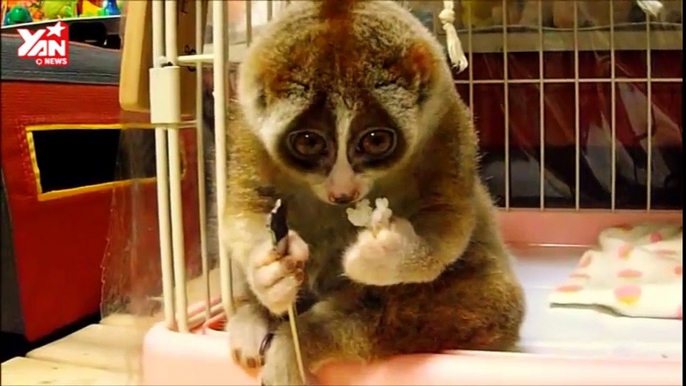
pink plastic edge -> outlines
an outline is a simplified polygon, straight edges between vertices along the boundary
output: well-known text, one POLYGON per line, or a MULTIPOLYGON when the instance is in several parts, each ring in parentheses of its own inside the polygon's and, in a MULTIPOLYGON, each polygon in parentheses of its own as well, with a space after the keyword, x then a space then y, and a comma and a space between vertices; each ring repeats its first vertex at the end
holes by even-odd
MULTIPOLYGON (((317 374, 318 383, 332 385, 489 385, 497 384, 556 385, 683 385, 682 360, 668 359, 647 360, 594 357, 569 357, 516 353, 462 352, 400 356, 375 364, 338 363, 325 366, 317 374)), ((194 334, 183 334, 171 331, 162 324, 157 324, 147 333, 144 340, 141 359, 142 385, 259 385, 257 374, 249 374, 232 363, 225 333, 202 328, 194 334)), ((517 210, 503 211, 498 212, 504 239, 515 247, 560 245, 567 246, 585 246, 595 244, 597 236, 602 229, 612 226, 652 221, 682 224, 682 212, 593 212, 517 210)), ((218 323, 219 315, 208 324, 218 323)))
POLYGON ((645 222, 661 222, 682 224, 683 211, 653 211, 649 212, 635 211, 619 211, 615 212, 586 210, 581 211, 551 210, 542 211, 538 210, 500 210, 498 218, 504 239, 508 244, 516 246, 588 246, 596 244, 598 235, 603 229, 624 224, 635 224, 645 222))

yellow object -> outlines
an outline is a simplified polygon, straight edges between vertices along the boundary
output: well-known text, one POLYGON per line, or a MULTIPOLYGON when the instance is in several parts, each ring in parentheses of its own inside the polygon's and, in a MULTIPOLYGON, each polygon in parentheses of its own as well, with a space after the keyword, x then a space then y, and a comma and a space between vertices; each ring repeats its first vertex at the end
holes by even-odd
POLYGON ((98 16, 98 13, 102 8, 95 5, 87 0, 83 0, 81 8, 82 10, 81 16, 91 17, 98 16))

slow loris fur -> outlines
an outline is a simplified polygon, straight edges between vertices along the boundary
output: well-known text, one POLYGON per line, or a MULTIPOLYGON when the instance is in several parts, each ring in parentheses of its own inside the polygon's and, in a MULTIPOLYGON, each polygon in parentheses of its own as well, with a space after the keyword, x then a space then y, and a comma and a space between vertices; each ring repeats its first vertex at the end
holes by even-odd
POLYGON ((433 353, 452 349, 507 350, 517 342, 524 311, 523 292, 514 275, 495 222, 493 203, 478 176, 477 136, 466 106, 456 92, 444 51, 429 31, 407 11, 394 1, 323 0, 293 2, 252 44, 238 72, 238 105, 230 111, 228 146, 228 185, 221 237, 238 269, 236 283, 238 308, 227 324, 233 359, 249 369, 261 366, 264 385, 302 385, 294 353, 293 338, 284 316, 291 303, 298 302, 297 322, 304 362, 310 375, 326 363, 337 360, 373 361, 400 354, 433 353), (389 224, 376 232, 356 228, 347 220, 345 210, 359 200, 386 196, 394 213, 389 224), (275 254, 265 221, 277 198, 282 198, 289 206, 289 248, 285 255, 275 254), (269 329, 275 333, 263 356, 259 348, 269 329))

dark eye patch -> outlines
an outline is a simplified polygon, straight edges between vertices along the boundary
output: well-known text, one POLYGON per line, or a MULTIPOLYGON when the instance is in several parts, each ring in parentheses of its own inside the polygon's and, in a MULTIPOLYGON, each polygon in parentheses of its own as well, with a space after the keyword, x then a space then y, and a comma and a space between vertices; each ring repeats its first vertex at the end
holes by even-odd
POLYGON ((348 141, 348 156, 355 170, 370 169, 384 169, 390 167, 401 159, 406 150, 407 145, 402 131, 391 116, 373 96, 368 95, 363 97, 363 102, 361 107, 351 121, 350 134, 348 141), (394 150, 389 154, 382 158, 365 156, 358 151, 359 140, 375 128, 391 131, 393 135, 394 145, 394 150))
POLYGON ((291 167, 305 172, 314 173, 320 172, 326 174, 332 166, 335 159, 336 151, 336 120, 331 108, 327 102, 326 95, 322 94, 316 97, 311 104, 292 121, 287 127, 280 139, 277 151, 281 160, 291 167), (322 137, 328 141, 325 152, 320 155, 314 155, 306 157, 299 156, 293 152, 293 143, 294 135, 296 136, 304 131, 311 132, 322 137))

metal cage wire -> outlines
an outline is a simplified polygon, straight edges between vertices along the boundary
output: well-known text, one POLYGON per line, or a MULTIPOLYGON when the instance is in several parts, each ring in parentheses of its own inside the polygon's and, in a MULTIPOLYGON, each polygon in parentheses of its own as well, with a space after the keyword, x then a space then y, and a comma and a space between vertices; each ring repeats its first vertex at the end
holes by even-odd
MULTIPOLYGON (((474 70, 475 33, 471 20, 471 13, 467 14, 466 27, 457 32, 466 49, 469 65, 466 80, 455 80, 455 84, 468 86, 468 101, 473 116, 474 86, 502 84, 504 117, 504 210, 516 209, 511 202, 510 105, 510 87, 516 83, 538 86, 540 159, 539 176, 539 210, 546 210, 545 180, 546 141, 545 120, 545 86, 553 84, 574 84, 574 211, 584 210, 580 202, 581 183, 580 178, 581 147, 580 142, 580 85, 587 83, 611 84, 610 99, 612 110, 610 121, 611 153, 610 211, 616 211, 617 153, 616 85, 623 83, 646 83, 647 102, 645 106, 648 118, 652 116, 652 85, 658 83, 682 84, 682 78, 656 78, 652 77, 651 17, 646 14, 644 51, 647 70, 645 78, 618 78, 616 72, 616 35, 614 17, 615 0, 607 0, 610 11, 609 40, 610 76, 605 78, 583 78, 580 71, 581 33, 578 19, 581 0, 573 0, 574 20, 572 31, 574 78, 546 78, 545 70, 546 34, 557 32, 544 29, 542 20, 544 0, 528 0, 538 2, 538 19, 537 34, 538 77, 529 79, 513 79, 508 76, 510 32, 507 19, 503 16, 501 49, 503 79, 475 79, 474 70)), ((205 177, 202 120, 197 118, 195 126, 197 134, 200 231, 204 310, 189 317, 182 224, 180 188, 179 131, 162 127, 156 129, 156 152, 167 157, 157 157, 158 212, 165 320, 168 328, 187 333, 221 311, 231 314, 233 294, 231 286, 232 266, 222 242, 218 246, 219 266, 221 285, 220 302, 213 301, 210 290, 206 219, 206 201, 203 181, 205 177)), ((214 123, 216 179, 216 209, 221 214, 226 194, 226 119, 228 65, 234 48, 227 32, 227 1, 210 1, 212 18, 212 37, 211 52, 179 56, 177 50, 176 9, 178 0, 154 0, 153 5, 153 54, 155 67, 162 67, 162 58, 173 65, 192 66, 202 70, 203 65, 211 65, 213 69, 214 95, 214 123)), ((646 211, 651 211, 652 175, 652 144, 653 122, 647 118, 646 211)), ((249 45, 255 33, 253 22, 253 0, 244 0, 245 4, 245 21, 244 46, 249 45)), ((196 47, 203 47, 202 35, 202 3, 196 2, 196 47)), ((203 111, 203 88, 202 71, 196 71, 196 111, 203 111)), ((290 3, 283 0, 266 0, 266 19, 270 21, 276 12, 275 3, 290 3)), ((504 15, 512 0, 501 0, 504 15)), ((223 228, 223 216, 217 216, 218 230, 223 228)), ((677 31, 680 40, 682 31, 677 31)), ((404 5, 410 2, 400 1, 404 5)))

